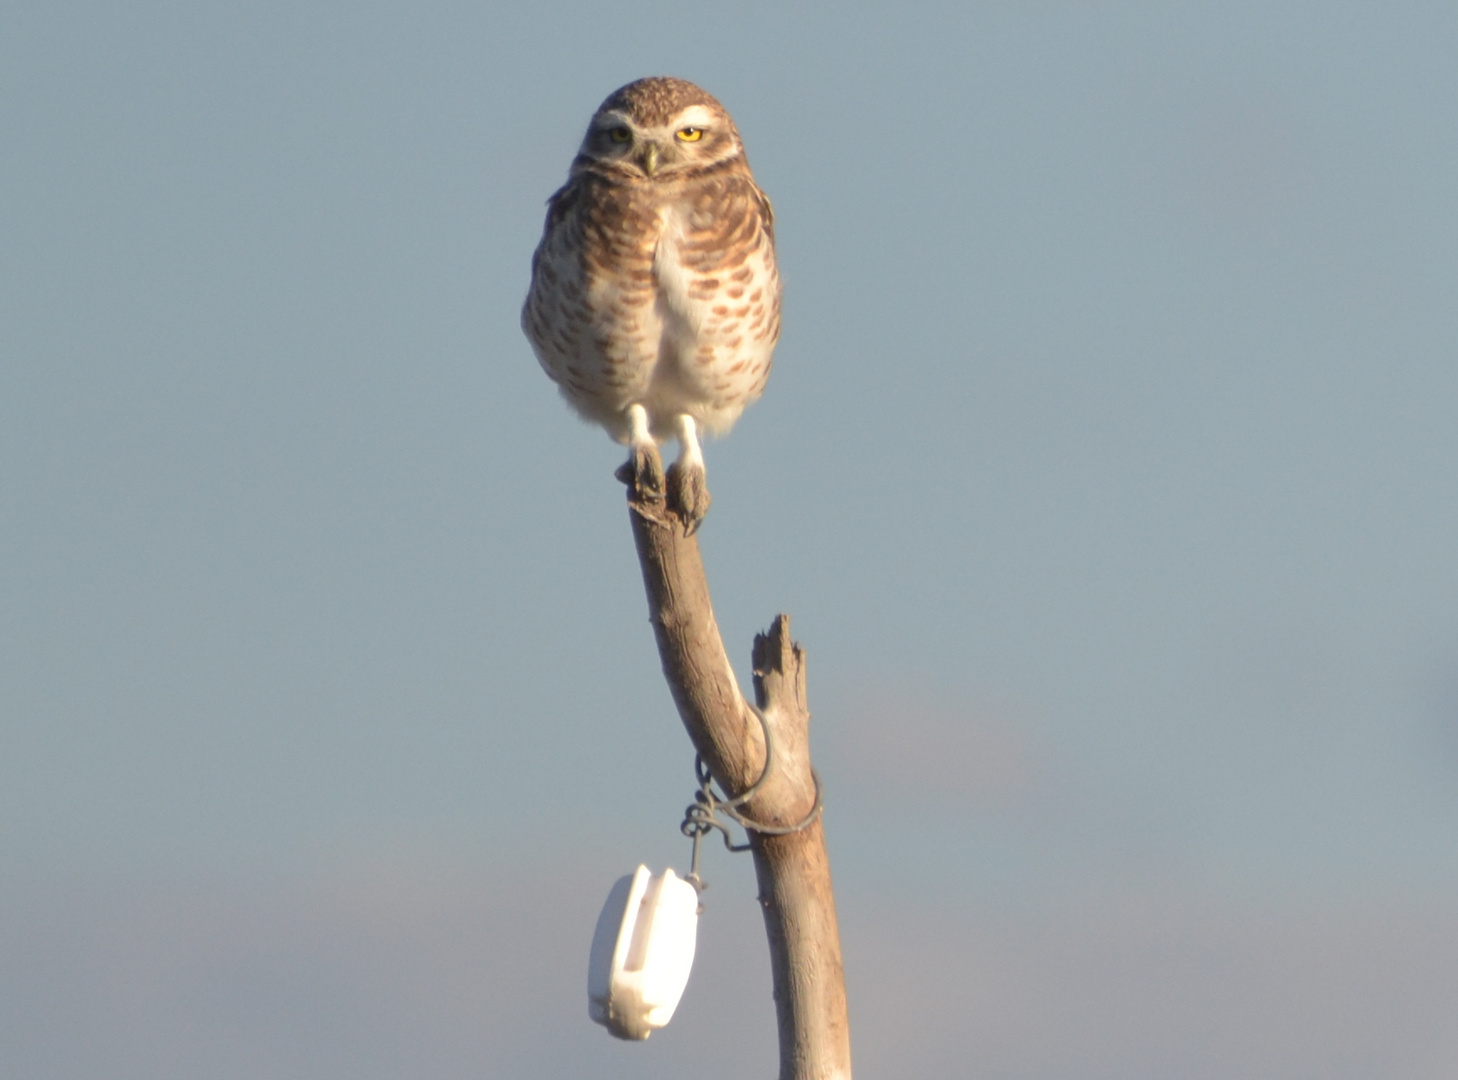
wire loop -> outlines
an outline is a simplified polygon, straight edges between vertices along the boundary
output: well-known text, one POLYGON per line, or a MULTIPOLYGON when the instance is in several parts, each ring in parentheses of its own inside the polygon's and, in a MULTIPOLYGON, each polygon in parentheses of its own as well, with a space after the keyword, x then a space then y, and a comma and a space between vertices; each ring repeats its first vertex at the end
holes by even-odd
POLYGON ((680 826, 681 832, 692 840, 692 859, 690 872, 685 879, 700 891, 708 887, 698 873, 701 839, 714 829, 720 831, 726 849, 732 852, 750 850, 749 840, 735 845, 731 831, 718 817, 719 811, 748 831, 772 836, 789 835, 803 830, 815 822, 823 811, 823 794, 820 780, 812 765, 811 774, 815 787, 815 803, 802 820, 794 825, 776 826, 756 821, 738 808, 746 803, 760 790, 771 774, 774 765, 773 738, 769 721, 760 708, 744 702, 759 720, 763 731, 765 748, 765 763, 759 778, 737 797, 729 798, 713 791, 713 779, 701 756, 696 754, 694 770, 699 786, 680 826))

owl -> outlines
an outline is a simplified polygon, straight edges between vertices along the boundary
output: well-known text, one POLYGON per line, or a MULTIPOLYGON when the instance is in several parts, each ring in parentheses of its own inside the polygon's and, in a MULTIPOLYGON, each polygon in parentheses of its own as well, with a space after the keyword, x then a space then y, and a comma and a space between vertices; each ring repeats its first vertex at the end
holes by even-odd
POLYGON ((780 285, 776 264, 771 203, 754 182, 738 131, 724 107, 703 89, 677 78, 653 77, 632 82, 611 94, 596 110, 564 186, 550 198, 543 235, 533 257, 531 286, 522 313, 522 326, 542 366, 574 409, 631 449, 623 478, 651 494, 664 495, 692 532, 710 505, 699 433, 724 434, 765 388, 779 331, 780 285), (680 444, 677 464, 664 475, 656 445, 671 438, 680 444))

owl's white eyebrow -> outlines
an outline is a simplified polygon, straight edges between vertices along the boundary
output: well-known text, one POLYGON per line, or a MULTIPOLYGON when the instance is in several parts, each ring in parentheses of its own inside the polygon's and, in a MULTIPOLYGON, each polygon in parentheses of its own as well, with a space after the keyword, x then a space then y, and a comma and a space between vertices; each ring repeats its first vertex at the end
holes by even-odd
POLYGON ((619 127, 632 127, 631 123, 627 115, 616 111, 601 114, 596 120, 595 125, 598 129, 603 129, 619 127))
POLYGON ((695 105, 685 109, 676 117, 675 126, 680 127, 690 126, 708 128, 713 122, 716 116, 712 111, 702 105, 695 105))

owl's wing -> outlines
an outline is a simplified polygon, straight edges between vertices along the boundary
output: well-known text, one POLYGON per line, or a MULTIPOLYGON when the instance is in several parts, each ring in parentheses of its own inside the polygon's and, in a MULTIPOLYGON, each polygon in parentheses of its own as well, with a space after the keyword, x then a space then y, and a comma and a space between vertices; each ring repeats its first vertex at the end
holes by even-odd
POLYGON ((771 243, 774 244, 774 212, 770 199, 757 185, 753 185, 753 197, 758 206, 764 230, 771 243))
POLYGON ((542 238, 533 255, 532 264, 533 277, 535 278, 539 263, 554 234, 559 230, 575 209, 580 197, 580 185, 573 182, 569 182, 553 194, 547 201, 547 211, 542 238))

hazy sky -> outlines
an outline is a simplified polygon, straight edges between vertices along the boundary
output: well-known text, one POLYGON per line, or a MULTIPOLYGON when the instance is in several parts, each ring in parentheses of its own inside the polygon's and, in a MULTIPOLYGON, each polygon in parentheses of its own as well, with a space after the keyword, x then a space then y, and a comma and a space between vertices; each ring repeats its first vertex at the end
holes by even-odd
POLYGON ((544 209, 600 99, 633 77, 671 73, 700 82, 731 109, 776 212, 786 320, 769 389, 728 438, 705 447, 715 504, 701 535, 724 638, 746 681, 751 637, 783 609, 809 653, 815 755, 825 781, 859 1075, 994 1080, 1450 1080, 1458 1063, 1458 7, 1434 3, 283 4, 251 2, 0 5, 0 1058, 13 1076, 102 1080, 770 1076, 776 1047, 765 950, 748 859, 711 852, 699 960, 677 1018, 645 1045, 618 1045, 586 1019, 586 946, 607 888, 640 861, 687 869, 678 820, 692 792, 692 757, 658 669, 616 468, 622 452, 560 402, 516 325, 544 209))

